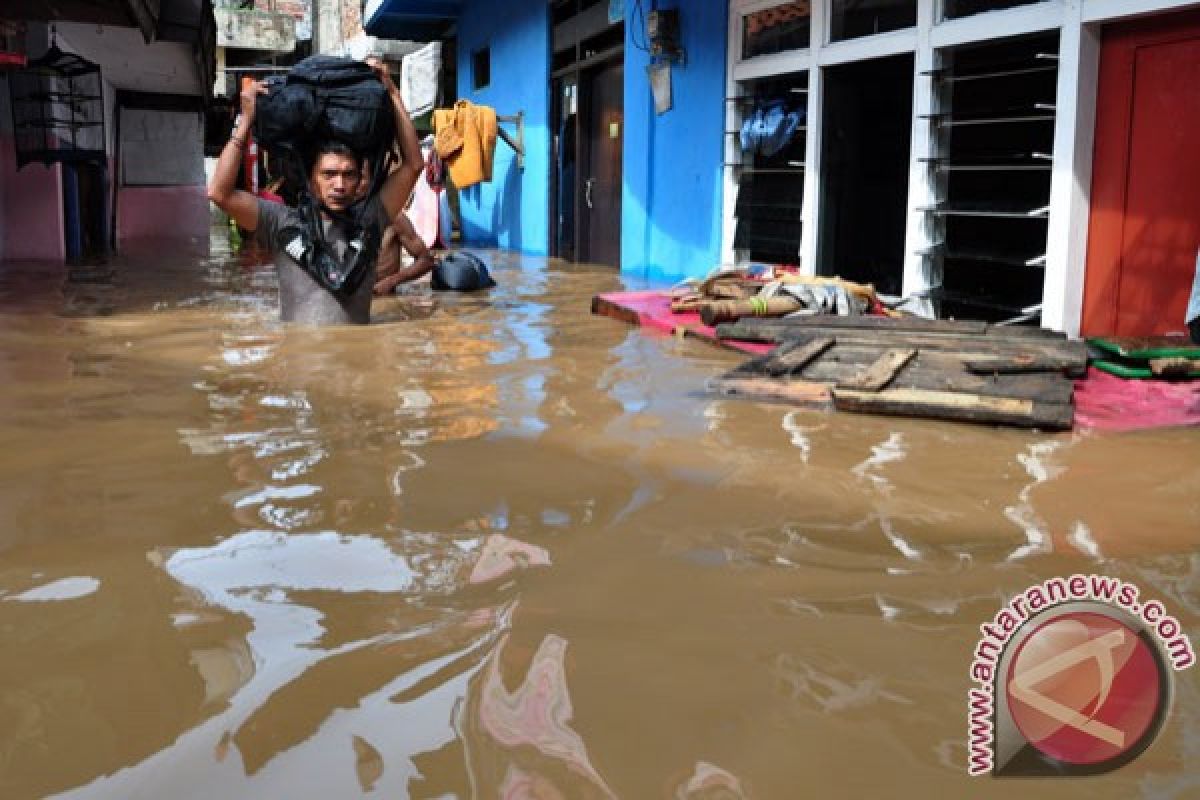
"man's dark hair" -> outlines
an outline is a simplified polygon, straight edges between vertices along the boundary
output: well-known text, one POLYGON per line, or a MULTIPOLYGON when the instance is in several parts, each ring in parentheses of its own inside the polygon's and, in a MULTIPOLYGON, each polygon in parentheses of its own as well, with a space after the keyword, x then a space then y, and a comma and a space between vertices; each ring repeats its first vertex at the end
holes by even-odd
POLYGON ((352 158, 361 170, 364 160, 362 154, 342 142, 334 140, 327 140, 318 143, 313 149, 307 163, 308 172, 310 173, 322 155, 338 155, 352 158))

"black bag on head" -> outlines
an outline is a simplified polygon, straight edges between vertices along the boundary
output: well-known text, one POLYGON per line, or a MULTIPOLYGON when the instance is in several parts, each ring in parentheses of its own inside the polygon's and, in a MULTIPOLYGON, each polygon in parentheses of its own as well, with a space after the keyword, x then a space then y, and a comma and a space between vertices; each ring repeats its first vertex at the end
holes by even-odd
POLYGON ((445 256, 434 268, 431 278, 431 287, 436 290, 450 290, 466 292, 492 288, 496 285, 483 261, 472 253, 461 251, 456 251, 445 256))
POLYGON ((366 63, 346 58, 320 55, 306 58, 293 67, 288 77, 289 84, 312 87, 320 113, 317 131, 318 137, 342 142, 354 150, 368 157, 391 147, 395 137, 395 122, 390 100, 382 83, 366 63))
POLYGON ((263 147, 284 149, 298 154, 309 153, 320 140, 331 140, 343 143, 374 164, 379 163, 382 154, 391 148, 395 138, 395 121, 390 100, 383 85, 368 65, 348 58, 320 55, 307 58, 293 66, 285 78, 272 78, 267 81, 268 92, 259 98, 254 131, 255 138, 263 147))
POLYGON ((253 134, 259 145, 270 150, 290 151, 297 154, 312 140, 321 118, 315 95, 310 87, 288 83, 285 77, 274 76, 265 81, 267 92, 258 98, 253 134))

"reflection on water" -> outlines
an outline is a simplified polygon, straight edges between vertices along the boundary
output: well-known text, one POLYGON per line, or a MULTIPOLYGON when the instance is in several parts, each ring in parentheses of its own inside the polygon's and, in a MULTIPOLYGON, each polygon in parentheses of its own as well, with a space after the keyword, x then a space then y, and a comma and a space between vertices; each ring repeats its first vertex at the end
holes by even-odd
POLYGON ((590 761, 585 743, 577 732, 570 727, 573 711, 567 684, 565 658, 568 644, 562 637, 552 634, 545 637, 535 651, 523 679, 514 691, 507 690, 498 666, 508 637, 503 640, 471 688, 462 727, 471 731, 469 768, 475 787, 501 786, 500 797, 544 796, 613 797, 612 792, 590 761), (562 774, 558 782, 553 779, 555 773, 562 774))
MULTIPOLYGON (((1011 796, 1011 785, 965 779, 964 696, 977 629, 1014 592, 1053 575, 1096 570, 1132 581, 1167 604, 1194 636, 1200 612, 1200 431, 1058 436, 788 409, 705 395, 704 385, 737 357, 687 341, 656 337, 586 313, 591 295, 618 287, 611 271, 495 255, 498 289, 486 295, 436 296, 421 287, 378 303, 375 326, 312 330, 277 324, 272 270, 220 254, 206 258, 130 256, 108 270, 76 272, 38 264, 0 265, 0 647, 0 797, 143 797, 684 798, 1011 796)), ((1179 677, 1174 711, 1155 747, 1122 771, 1091 781, 1020 786, 1030 797, 1200 797, 1200 686, 1194 670, 1179 677)))

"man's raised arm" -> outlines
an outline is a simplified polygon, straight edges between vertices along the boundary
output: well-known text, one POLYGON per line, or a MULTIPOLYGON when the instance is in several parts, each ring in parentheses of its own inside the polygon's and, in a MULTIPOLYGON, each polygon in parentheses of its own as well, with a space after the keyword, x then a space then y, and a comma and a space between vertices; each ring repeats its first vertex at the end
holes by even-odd
POLYGON ((392 172, 385 181, 380 191, 380 198, 389 219, 394 219, 405 207, 422 168, 423 161, 415 127, 404 105, 401 93, 381 59, 373 58, 366 63, 376 72, 387 91, 392 104, 397 138, 402 160, 399 168, 392 172))
POLYGON ((238 171, 242 166, 242 157, 251 132, 256 109, 257 96, 267 90, 261 82, 255 82, 242 91, 240 98, 241 114, 236 128, 221 153, 208 188, 208 198, 245 230, 252 232, 258 228, 258 200, 253 194, 236 188, 238 171))

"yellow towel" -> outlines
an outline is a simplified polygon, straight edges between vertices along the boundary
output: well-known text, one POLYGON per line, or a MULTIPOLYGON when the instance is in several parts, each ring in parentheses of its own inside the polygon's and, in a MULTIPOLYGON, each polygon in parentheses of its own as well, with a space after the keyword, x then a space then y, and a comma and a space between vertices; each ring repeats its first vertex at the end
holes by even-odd
POLYGON ((484 181, 491 181, 498 124, 495 110, 485 106, 476 106, 468 101, 459 100, 453 109, 435 111, 433 117, 437 147, 447 166, 452 181, 457 188, 464 189, 484 181))
POLYGON ((480 137, 483 179, 488 182, 492 182, 495 151, 498 127, 497 114, 493 108, 486 106, 475 106, 476 124, 480 137))

